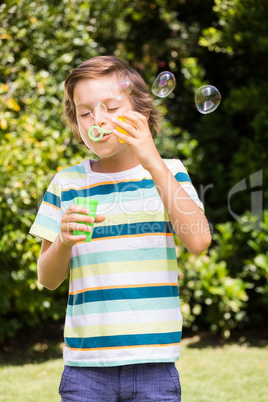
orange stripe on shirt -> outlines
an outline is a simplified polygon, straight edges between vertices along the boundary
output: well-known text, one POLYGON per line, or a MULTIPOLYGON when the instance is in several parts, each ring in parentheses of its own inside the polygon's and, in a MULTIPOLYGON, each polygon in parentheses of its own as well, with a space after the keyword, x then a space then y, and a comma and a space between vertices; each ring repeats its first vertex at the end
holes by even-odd
POLYGON ((161 344, 143 345, 139 345, 121 346, 108 347, 90 348, 83 349, 79 348, 73 348, 67 347, 64 343, 64 347, 69 350, 86 352, 87 351, 107 350, 123 349, 136 348, 158 347, 167 347, 176 346, 180 345, 180 342, 176 343, 168 344, 161 344))
POLYGON ((106 286, 90 288, 86 288, 78 291, 72 292, 70 290, 69 294, 71 295, 74 295, 85 292, 90 291, 98 290, 115 289, 135 288, 151 287, 164 286, 178 286, 178 283, 154 283, 152 284, 142 284, 124 285, 106 286))
MULTIPOLYGON (((138 182, 141 181, 141 180, 134 179, 130 180, 132 179, 128 180, 124 180, 112 181, 101 182, 87 186, 81 187, 70 187, 66 189, 63 189, 62 192, 66 192, 71 190, 75 190, 77 191, 92 188, 97 187, 103 185, 107 185, 112 184, 112 185, 120 183, 138 182)), ((142 180, 145 180, 143 179, 153 180, 150 178, 143 178, 142 180)))
MULTIPOLYGON (((150 236, 170 236, 172 237, 173 235, 173 233, 144 233, 144 234, 126 235, 120 235, 120 234, 115 236, 105 237, 98 238, 90 240, 92 241, 90 242, 96 241, 112 239, 121 238, 135 237, 150 236)), ((80 241, 82 242, 78 242, 75 244, 82 244, 86 242, 84 241, 80 241)))
POLYGON ((42 203, 47 205, 60 211, 61 211, 61 208, 58 207, 45 201, 42 202, 42 203))

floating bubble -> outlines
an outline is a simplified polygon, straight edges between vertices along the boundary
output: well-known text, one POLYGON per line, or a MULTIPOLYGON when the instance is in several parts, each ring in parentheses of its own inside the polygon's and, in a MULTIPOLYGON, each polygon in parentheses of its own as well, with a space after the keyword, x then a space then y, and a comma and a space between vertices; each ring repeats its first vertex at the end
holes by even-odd
POLYGON ((175 77, 172 73, 168 71, 164 71, 159 74, 155 80, 152 86, 152 90, 153 94, 159 97, 163 98, 168 96, 174 89, 176 85, 176 81, 175 77))
POLYGON ((98 103, 92 106, 90 112, 91 116, 93 117, 93 121, 91 126, 88 131, 88 136, 94 141, 98 141, 103 138, 104 132, 99 125, 100 124, 106 120, 107 116, 107 107, 102 102, 98 102, 98 103))
POLYGON ((203 114, 207 114, 212 112, 216 110, 219 105, 221 101, 221 95, 217 88, 211 85, 206 85, 199 87, 195 94, 195 103, 198 111, 203 114))
POLYGON ((94 124, 96 124, 100 121, 102 121, 106 119, 107 112, 107 108, 104 103, 100 102, 99 102, 91 107, 90 113, 94 120, 94 124))
POLYGON ((122 100, 128 97, 130 94, 133 88, 133 85, 131 81, 127 80, 126 81, 122 81, 118 83, 117 83, 112 87, 111 94, 112 97, 118 100, 122 100))

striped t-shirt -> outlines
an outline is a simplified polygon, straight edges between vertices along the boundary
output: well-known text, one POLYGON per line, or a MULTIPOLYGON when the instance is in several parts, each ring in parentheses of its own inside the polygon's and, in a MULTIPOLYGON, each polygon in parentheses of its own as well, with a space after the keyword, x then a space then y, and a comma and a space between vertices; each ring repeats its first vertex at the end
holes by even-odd
MULTIPOLYGON (((91 161, 87 160, 73 167, 58 172, 49 186, 30 232, 36 236, 53 242, 59 233, 61 218, 66 208, 75 203, 75 197, 84 197, 97 199, 99 203, 97 213, 105 216, 105 222, 95 225, 91 243, 82 242, 73 246, 70 264, 70 281, 64 333, 64 361, 67 366, 116 366, 129 364, 155 362, 175 362, 179 357, 182 322, 179 299, 177 263, 172 227, 150 174, 141 165, 123 172, 111 173, 98 173, 91 170, 91 161)), ((184 189, 199 206, 203 207, 184 167, 180 160, 164 160, 169 169, 184 189)))

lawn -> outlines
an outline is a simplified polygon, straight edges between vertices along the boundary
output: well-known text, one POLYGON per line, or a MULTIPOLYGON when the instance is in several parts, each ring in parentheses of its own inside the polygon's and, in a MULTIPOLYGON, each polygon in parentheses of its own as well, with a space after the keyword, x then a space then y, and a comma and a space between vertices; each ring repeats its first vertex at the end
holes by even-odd
POLYGON ((182 402, 242 402, 246 401, 259 402, 268 402, 268 349, 267 342, 262 342, 257 346, 249 345, 246 341, 241 344, 237 343, 230 343, 221 345, 221 343, 210 339, 201 339, 197 337, 190 339, 185 339, 182 343, 181 358, 177 364, 177 367, 180 373, 183 395, 182 402))
MULTIPOLYGON (((258 336, 258 340, 248 341, 247 337, 241 337, 232 342, 224 343, 216 338, 195 336, 190 338, 186 338, 182 341, 181 350, 181 358, 177 365, 180 373, 183 395, 182 402, 241 402, 246 401, 263 402, 267 401, 268 389, 268 345, 266 340, 258 336)), ((0 402, 61 402, 58 393, 58 387, 63 366, 61 355, 61 345, 49 342, 35 343, 16 354, 16 348, 9 347, 0 354, 0 402)))

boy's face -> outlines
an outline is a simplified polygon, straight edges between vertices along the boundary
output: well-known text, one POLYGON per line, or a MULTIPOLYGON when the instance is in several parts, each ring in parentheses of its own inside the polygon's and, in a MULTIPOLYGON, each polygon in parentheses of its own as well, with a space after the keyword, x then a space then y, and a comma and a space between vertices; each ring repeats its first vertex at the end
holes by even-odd
POLYGON ((88 131, 92 124, 97 125, 102 128, 103 131, 109 131, 114 128, 111 123, 112 118, 119 116, 123 113, 133 109, 129 98, 118 100, 112 97, 111 93, 112 87, 120 81, 115 75, 111 75, 93 79, 81 79, 75 86, 73 95, 76 108, 76 116, 78 124, 78 128, 81 136, 86 146, 101 158, 111 157, 121 151, 126 147, 126 143, 120 143, 117 137, 111 133, 104 134, 103 138, 99 141, 94 141, 89 138, 88 131), (107 109, 107 114, 105 111, 99 111, 95 121, 90 112, 93 110, 93 116, 94 114, 94 106, 100 102, 103 103, 107 109))

